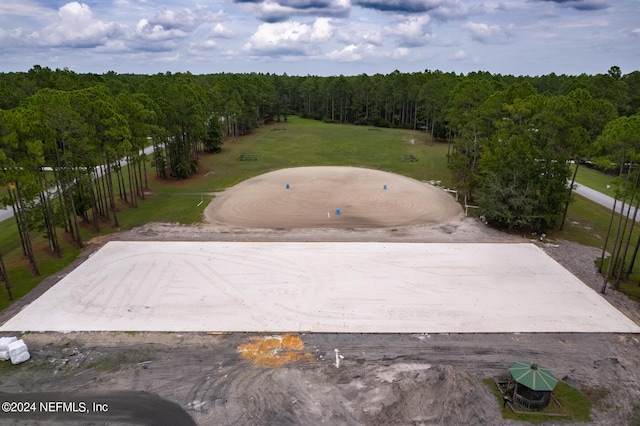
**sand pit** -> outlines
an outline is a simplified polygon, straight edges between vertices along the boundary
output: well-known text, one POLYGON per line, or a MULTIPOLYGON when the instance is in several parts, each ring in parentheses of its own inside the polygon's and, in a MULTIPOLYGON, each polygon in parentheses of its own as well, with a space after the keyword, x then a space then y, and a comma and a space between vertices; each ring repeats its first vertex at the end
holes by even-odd
POLYGON ((264 228, 367 228, 440 223, 462 215, 462 208, 451 195, 431 185, 396 174, 374 170, 350 167, 302 167, 280 170, 264 174, 245 181, 218 195, 206 209, 205 218, 210 223, 229 226, 264 228))
POLYGON ((640 328, 533 244, 502 244, 482 243, 450 244, 380 243, 172 242, 110 242, 1 327, 0 331, 173 331, 284 332, 288 331, 406 333, 592 332, 640 332, 640 328))

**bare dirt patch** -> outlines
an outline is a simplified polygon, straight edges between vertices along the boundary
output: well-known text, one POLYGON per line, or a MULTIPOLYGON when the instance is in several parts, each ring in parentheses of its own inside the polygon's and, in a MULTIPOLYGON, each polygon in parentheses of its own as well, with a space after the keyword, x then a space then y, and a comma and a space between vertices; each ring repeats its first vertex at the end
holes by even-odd
POLYGON ((236 227, 269 228, 313 228, 382 227, 440 223, 462 215, 462 208, 447 193, 428 184, 396 174, 374 170, 349 167, 301 167, 275 171, 258 176, 243 182, 217 195, 205 210, 206 221, 212 224, 236 227))
MULTIPOLYGON (((243 357, 238 349, 273 336, 239 333, 216 335, 201 333, 31 333, 24 336, 32 355, 32 360, 18 366, 3 364, 2 381, 4 392, 81 392, 88 389, 104 392, 130 390, 151 392, 179 405, 199 424, 245 425, 264 424, 334 424, 371 425, 398 424, 512 424, 501 419, 500 406, 481 379, 503 376, 509 364, 516 360, 536 361, 573 386, 598 395, 592 413, 593 424, 610 425, 627 424, 640 397, 640 341, 637 335, 589 333, 477 334, 303 334, 294 336, 305 346, 276 344, 266 349, 265 355, 291 357, 279 367, 259 365, 243 357)), ((316 230, 293 230, 289 236, 295 240, 422 241, 522 241, 523 237, 499 233, 471 218, 434 226, 413 226, 388 229, 316 230)), ((130 231, 113 235, 113 239, 196 240, 223 239, 287 240, 287 232, 276 230, 237 230, 203 226, 188 227, 165 224, 151 224, 130 231)), ((597 289, 601 283, 593 263, 595 249, 561 241, 550 244, 540 244, 547 252, 590 286, 597 289)), ((623 311, 638 323, 639 317, 637 304, 623 303, 623 311)), ((617 306, 624 298, 610 289, 605 297, 617 306)), ((46 424, 69 424, 67 420, 56 423, 48 416, 46 424)))
MULTIPOLYGON (((294 335, 304 346, 292 340, 266 348, 267 354, 302 354, 279 366, 264 366, 243 358, 239 349, 273 336, 238 333, 226 334, 188 333, 31 333, 24 335, 33 359, 21 365, 0 364, 2 390, 10 394, 77 392, 146 391, 178 404, 200 425, 336 424, 355 425, 426 424, 454 425, 517 424, 501 419, 500 406, 481 379, 503 376, 512 361, 531 360, 549 368, 559 378, 593 396, 592 425, 628 425, 640 400, 640 336, 632 334, 584 333, 404 334, 339 334, 323 333, 294 335)), ((522 241, 524 237, 502 234, 472 219, 453 218, 434 224, 417 224, 379 227, 308 228, 258 228, 216 224, 189 226, 154 223, 108 237, 113 240, 168 241, 314 241, 505 242, 522 241)), ((593 263, 600 250, 563 241, 538 245, 597 292, 602 283, 593 263)), ((640 308, 616 292, 609 289, 605 298, 639 324, 640 308)), ((45 416, 30 420, 31 424, 74 424, 45 416)), ((35 292, 2 314, 2 321, 39 293, 35 292)), ((64 270, 37 289, 40 293, 65 274, 64 270)), ((24 424, 19 417, 0 417, 0 422, 24 424)), ((89 246, 82 256, 87 258, 104 239, 89 246)))

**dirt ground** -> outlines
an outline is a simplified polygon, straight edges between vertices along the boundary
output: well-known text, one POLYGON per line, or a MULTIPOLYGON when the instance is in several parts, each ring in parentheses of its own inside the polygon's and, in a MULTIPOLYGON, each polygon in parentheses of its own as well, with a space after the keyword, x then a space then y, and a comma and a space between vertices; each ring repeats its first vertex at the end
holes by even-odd
MULTIPOLYGON (((305 334, 291 337, 258 335, 247 333, 217 334, 195 333, 30 333, 23 336, 29 347, 33 359, 19 366, 1 363, 0 390, 30 400, 81 398, 110 402, 112 413, 125 412, 118 416, 81 414, 24 416, 0 414, 0 424, 47 424, 81 424, 85 421, 114 424, 167 424, 172 417, 165 413, 160 418, 126 409, 130 406, 140 407, 138 400, 157 396, 182 408, 197 424, 250 425, 295 424, 398 425, 439 425, 514 424, 501 418, 500 406, 482 380, 505 375, 508 365, 515 360, 532 360, 551 369, 557 377, 586 392, 593 399, 592 423, 602 425, 629 425, 640 398, 640 336, 615 334, 552 333, 516 334, 305 334), (286 340, 297 340, 293 346, 286 340)), ((383 229, 302 229, 287 231, 151 224, 108 237, 117 240, 147 240, 372 241, 520 241, 525 237, 502 234, 473 219, 455 219, 444 224, 383 229)), ((601 282, 592 263, 599 250, 564 241, 537 244, 586 283, 599 291, 601 282)), ((611 289, 604 297, 639 323, 640 308, 611 289)), ((94 241, 84 255, 88 255, 104 241, 94 241)))
MULTIPOLYGON (((530 360, 548 368, 558 377, 587 394, 593 403, 591 424, 604 425, 638 424, 640 417, 640 335, 592 333, 425 334, 330 334, 322 333, 279 336, 245 333, 215 334, 202 333, 74 332, 70 333, 29 333, 21 336, 29 347, 32 359, 23 364, 0 363, 0 399, 29 401, 72 400, 95 401, 109 404, 109 413, 0 413, 0 424, 186 424, 184 412, 200 425, 486 425, 521 424, 501 419, 501 406, 482 380, 504 376, 511 361, 530 360)), ((540 242, 537 235, 514 236, 495 231, 478 221, 457 216, 435 224, 374 228, 370 227, 270 229, 206 224, 191 226, 155 223, 92 241, 74 265, 42 283, 38 289, 0 315, 3 322, 89 256, 107 240, 132 241, 282 241, 497 242, 533 240, 562 265, 598 292, 603 282, 593 264, 600 250, 564 241, 540 242)), ((609 288, 605 298, 640 325, 640 306, 609 288)), ((558 424, 558 419, 551 419, 544 424, 558 424)))
POLYGON ((219 194, 206 208, 205 215, 209 224, 278 229, 313 228, 381 227, 439 223, 461 213, 461 207, 450 195, 432 185, 392 173, 362 168, 333 166, 329 167, 301 167, 278 170, 249 179, 219 194))

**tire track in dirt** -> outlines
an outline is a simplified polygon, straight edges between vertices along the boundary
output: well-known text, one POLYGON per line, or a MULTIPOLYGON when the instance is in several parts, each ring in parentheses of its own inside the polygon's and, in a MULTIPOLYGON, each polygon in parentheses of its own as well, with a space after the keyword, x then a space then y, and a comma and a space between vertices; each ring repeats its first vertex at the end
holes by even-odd
POLYGON ((29 345, 33 359, 18 368, 5 370, 2 381, 5 392, 30 393, 64 389, 69 391, 134 389, 152 393, 180 405, 199 425, 326 424, 365 425, 394 424, 502 424, 499 404, 481 379, 504 376, 510 363, 517 360, 530 360, 550 368, 555 375, 573 386, 595 394, 600 400, 593 413, 594 424, 622 424, 640 395, 640 342, 635 335, 591 333, 464 334, 299 334, 309 355, 276 368, 260 366, 241 358, 238 348, 247 343, 273 337, 259 334, 235 333, 215 336, 199 333, 68 333, 29 334, 29 345), (336 367, 336 348, 341 361, 336 367))

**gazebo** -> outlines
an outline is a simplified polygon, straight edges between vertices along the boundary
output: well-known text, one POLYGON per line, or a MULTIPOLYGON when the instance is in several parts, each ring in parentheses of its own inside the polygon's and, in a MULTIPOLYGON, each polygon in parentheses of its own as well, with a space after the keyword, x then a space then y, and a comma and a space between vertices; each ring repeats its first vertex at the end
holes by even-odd
POLYGON ((529 409, 541 409, 545 407, 549 404, 551 398, 551 394, 558 381, 548 369, 541 367, 534 363, 528 362, 513 362, 508 370, 511 376, 507 388, 507 392, 514 404, 529 409))

